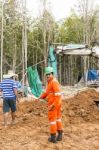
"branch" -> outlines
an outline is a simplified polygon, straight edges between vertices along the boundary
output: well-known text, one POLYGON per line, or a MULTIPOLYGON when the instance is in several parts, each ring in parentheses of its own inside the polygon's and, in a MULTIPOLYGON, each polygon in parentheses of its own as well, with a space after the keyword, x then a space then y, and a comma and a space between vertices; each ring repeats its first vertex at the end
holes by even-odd
POLYGON ((7 64, 11 69, 12 67, 8 62, 6 58, 4 56, 4 63, 7 64))
POLYGON ((19 67, 22 63, 22 60, 15 68, 15 69, 19 67))

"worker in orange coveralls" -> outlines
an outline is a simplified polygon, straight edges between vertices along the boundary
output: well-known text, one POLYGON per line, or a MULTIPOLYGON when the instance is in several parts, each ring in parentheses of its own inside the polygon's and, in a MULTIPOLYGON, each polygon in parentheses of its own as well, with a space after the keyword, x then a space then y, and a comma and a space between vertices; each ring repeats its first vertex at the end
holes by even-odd
POLYGON ((47 67, 45 68, 45 72, 47 79, 47 87, 45 92, 41 94, 41 96, 37 99, 46 99, 48 102, 48 117, 50 124, 50 138, 49 136, 48 141, 53 143, 57 143, 57 141, 61 141, 62 139, 62 135, 63 129, 61 119, 61 95, 60 86, 58 82, 55 78, 54 76, 54 72, 52 67, 47 67), (58 135, 56 137, 56 135, 58 131, 58 135))

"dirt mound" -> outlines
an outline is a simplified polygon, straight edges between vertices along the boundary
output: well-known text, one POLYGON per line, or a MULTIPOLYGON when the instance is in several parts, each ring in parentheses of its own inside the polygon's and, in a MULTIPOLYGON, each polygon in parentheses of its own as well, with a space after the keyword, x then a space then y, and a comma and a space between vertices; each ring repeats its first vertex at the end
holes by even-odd
POLYGON ((74 123, 77 122, 75 123, 79 122, 77 123, 84 121, 96 122, 99 121, 99 109, 96 105, 94 101, 95 100, 99 99, 99 93, 92 89, 86 91, 84 91, 80 93, 79 93, 72 98, 68 99, 67 98, 63 104, 63 117, 65 118, 66 115, 67 120, 66 122, 74 123))
MULTIPOLYGON (((84 91, 79 93, 72 98, 67 99, 63 101, 63 118, 64 122, 69 123, 77 123, 86 121, 95 122, 99 121, 99 109, 96 105, 94 101, 95 100, 99 99, 99 93, 94 90, 95 89, 89 89, 91 90, 84 91)), ((19 106, 19 110, 17 116, 18 117, 22 116, 20 115, 26 116, 23 118, 25 118, 31 114, 34 115, 42 116, 46 116, 47 114, 47 103, 41 102, 36 102, 32 101, 32 102, 25 101, 19 106)))
MULTIPOLYGON (((92 89, 85 91, 79 93, 72 98, 67 99, 63 101, 63 114, 62 119, 64 127, 64 136, 63 141, 58 143, 59 144, 53 144, 48 142, 47 139, 49 135, 49 123, 47 117, 47 103, 43 101, 42 102, 26 101, 19 103, 18 106, 17 118, 18 122, 16 125, 11 125, 6 129, 4 128, 2 124, 0 124, 0 150, 31 150, 61 150, 59 149, 66 150, 70 149, 73 150, 85 150, 87 149, 98 150, 99 146, 99 107, 96 106, 94 100, 99 99, 99 93, 92 89)), ((0 123, 3 120, 2 115, 0 117, 0 123)))

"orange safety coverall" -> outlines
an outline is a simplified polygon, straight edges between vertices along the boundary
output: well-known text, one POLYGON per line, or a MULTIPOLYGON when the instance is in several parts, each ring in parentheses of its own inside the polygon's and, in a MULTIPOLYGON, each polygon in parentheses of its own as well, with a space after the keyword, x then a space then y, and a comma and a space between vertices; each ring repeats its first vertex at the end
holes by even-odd
POLYGON ((52 105, 54 106, 53 109, 48 111, 48 116, 50 123, 50 133, 53 134, 57 132, 57 130, 62 130, 61 114, 61 106, 62 102, 61 99, 61 95, 60 86, 57 80, 53 77, 48 81, 48 82, 46 90, 40 97, 40 98, 45 99, 49 100, 48 101, 48 107, 52 106, 52 105))

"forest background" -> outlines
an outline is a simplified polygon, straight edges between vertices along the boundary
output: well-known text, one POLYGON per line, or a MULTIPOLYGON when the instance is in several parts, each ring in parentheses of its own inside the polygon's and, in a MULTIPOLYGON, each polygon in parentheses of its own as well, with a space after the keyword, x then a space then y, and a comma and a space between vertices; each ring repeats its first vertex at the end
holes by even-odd
MULTIPOLYGON (((47 64, 48 51, 50 43, 53 43, 54 47, 61 44, 62 45, 70 43, 81 44, 86 44, 90 48, 94 45, 99 43, 99 5, 93 9, 92 5, 90 5, 91 1, 85 0, 78 0, 77 6, 78 12, 72 9, 70 15, 62 20, 56 21, 51 11, 47 9, 47 0, 41 0, 42 6, 43 6, 42 11, 43 9, 42 13, 36 18, 32 18, 28 15, 28 11, 26 8, 26 0, 9 0, 7 1, 0 1, 0 29, 1 41, 0 39, 1 47, 1 56, 0 54, 1 61, 0 65, 1 71, 1 81, 2 79, 2 74, 7 73, 7 70, 12 70, 18 74, 20 80, 24 78, 27 68, 31 66, 36 66, 39 72, 41 80, 43 81, 44 72, 44 68, 47 64)), ((83 71, 82 67, 83 69, 84 64, 82 58, 78 56, 57 56, 58 66, 59 81, 64 84, 68 84, 70 85, 76 83, 79 77, 79 70, 81 75, 83 71)), ((94 69, 98 69, 98 64, 99 60, 90 56, 88 59, 88 68, 94 69)))

